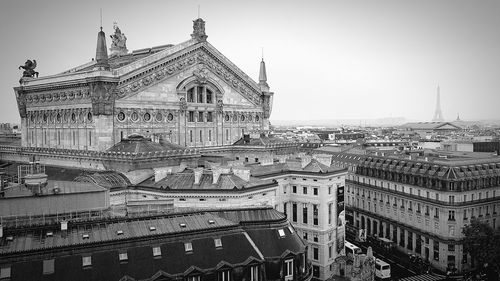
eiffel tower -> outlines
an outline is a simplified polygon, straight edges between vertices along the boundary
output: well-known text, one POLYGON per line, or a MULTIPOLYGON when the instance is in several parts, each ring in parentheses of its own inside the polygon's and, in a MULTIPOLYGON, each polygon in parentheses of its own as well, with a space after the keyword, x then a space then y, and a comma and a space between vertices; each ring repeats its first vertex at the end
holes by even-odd
POLYGON ((440 88, 438 84, 437 90, 437 94, 436 107, 434 115, 434 118, 431 120, 434 122, 443 122, 444 120, 441 109, 440 102, 440 88))

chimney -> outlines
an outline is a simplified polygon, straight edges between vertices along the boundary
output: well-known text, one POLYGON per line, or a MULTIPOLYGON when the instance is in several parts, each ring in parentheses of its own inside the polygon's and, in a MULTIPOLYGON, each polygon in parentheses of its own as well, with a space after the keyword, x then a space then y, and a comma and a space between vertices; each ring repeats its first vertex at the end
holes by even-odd
POLYGON ((314 154, 313 157, 320 163, 329 167, 331 166, 332 156, 333 155, 323 154, 314 154))
POLYGON ((233 173, 237 176, 241 178, 243 180, 248 182, 250 179, 250 169, 245 167, 237 167, 239 168, 233 167, 233 173))
POLYGON ((194 184, 198 185, 200 183, 201 177, 203 173, 203 169, 204 168, 201 167, 193 169, 195 179, 194 184))
POLYGON ((212 184, 217 184, 218 181, 221 174, 222 174, 223 170, 222 168, 218 167, 213 167, 212 169, 213 175, 213 179, 212 184))
POLYGON ((301 158, 301 168, 303 168, 307 166, 311 161, 312 160, 311 156, 307 155, 306 155, 302 157, 301 158))

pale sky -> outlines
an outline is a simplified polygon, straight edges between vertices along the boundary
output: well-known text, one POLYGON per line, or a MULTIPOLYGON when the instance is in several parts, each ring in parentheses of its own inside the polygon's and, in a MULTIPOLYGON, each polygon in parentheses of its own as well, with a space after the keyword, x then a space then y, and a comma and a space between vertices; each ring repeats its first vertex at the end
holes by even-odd
POLYGON ((20 122, 13 89, 23 72, 17 68, 28 59, 37 59, 37 70, 41 76, 55 74, 89 61, 95 56, 97 34, 100 24, 99 9, 103 9, 103 25, 109 49, 114 20, 127 37, 127 48, 131 50, 167 44, 175 44, 188 40, 192 31, 192 20, 196 19, 200 5, 200 15, 206 22, 208 41, 247 74, 257 81, 262 46, 267 68, 268 83, 275 94, 271 120, 354 119, 397 117, 426 121, 432 119, 435 108, 437 84, 441 86, 441 107, 445 119, 454 120, 458 114, 465 120, 500 119, 500 1, 423 0, 361 1, 352 0, 332 1, 237 1, 233 0, 147 1, 43 1, 0 1, 0 35, 1 41, 0 64, 0 122, 20 122))

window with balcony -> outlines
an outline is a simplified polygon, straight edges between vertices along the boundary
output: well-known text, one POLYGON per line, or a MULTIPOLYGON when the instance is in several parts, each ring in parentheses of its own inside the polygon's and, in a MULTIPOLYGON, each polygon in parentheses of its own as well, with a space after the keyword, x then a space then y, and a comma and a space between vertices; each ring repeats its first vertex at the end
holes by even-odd
POLYGON ((455 221, 455 211, 453 210, 449 210, 449 215, 448 220, 451 221, 455 221))

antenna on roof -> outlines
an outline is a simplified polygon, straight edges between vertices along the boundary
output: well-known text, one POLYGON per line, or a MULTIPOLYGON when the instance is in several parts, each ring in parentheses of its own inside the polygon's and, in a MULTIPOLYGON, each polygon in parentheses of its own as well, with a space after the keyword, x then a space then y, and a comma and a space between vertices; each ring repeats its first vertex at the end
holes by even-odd
POLYGON ((102 32, 102 8, 100 8, 100 26, 102 32))

